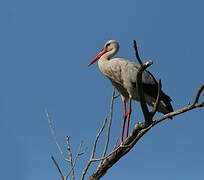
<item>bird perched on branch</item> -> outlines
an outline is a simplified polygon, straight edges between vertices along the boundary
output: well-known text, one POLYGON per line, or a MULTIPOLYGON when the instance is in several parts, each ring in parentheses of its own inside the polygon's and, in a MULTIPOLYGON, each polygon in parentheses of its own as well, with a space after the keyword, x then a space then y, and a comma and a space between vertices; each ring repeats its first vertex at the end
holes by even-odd
MULTIPOLYGON (((123 115, 124 120, 123 121, 121 137, 121 142, 123 142, 125 128, 126 126, 126 137, 128 137, 129 129, 130 118, 132 110, 132 100, 141 101, 136 87, 136 82, 138 70, 140 66, 139 64, 136 64, 124 58, 111 58, 118 52, 119 48, 119 43, 115 40, 110 40, 105 43, 104 47, 92 61, 87 65, 89 66, 98 60, 98 65, 100 70, 112 83, 114 87, 118 90, 121 95, 123 103, 124 108, 123 115), (127 110, 126 103, 129 103, 129 109, 127 110)), ((154 106, 157 97, 158 89, 158 83, 154 77, 150 72, 145 70, 142 75, 142 87, 145 100, 148 105, 154 106)), ((161 91, 160 97, 160 101, 158 107, 158 111, 164 114, 174 111, 173 110, 170 97, 161 91)))

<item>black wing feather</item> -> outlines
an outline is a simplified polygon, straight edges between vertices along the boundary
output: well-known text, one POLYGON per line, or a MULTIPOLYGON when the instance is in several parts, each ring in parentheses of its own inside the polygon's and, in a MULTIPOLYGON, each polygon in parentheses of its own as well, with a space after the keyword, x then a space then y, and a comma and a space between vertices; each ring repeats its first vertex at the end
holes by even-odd
MULTIPOLYGON (((143 90, 145 94, 147 94, 152 97, 156 99, 157 98, 158 88, 158 83, 154 84, 153 85, 149 84, 142 83, 143 90)), ((160 99, 164 102, 167 108, 168 112, 172 112, 173 110, 173 108, 170 102, 171 102, 171 98, 162 91, 161 90, 161 95, 160 99)))

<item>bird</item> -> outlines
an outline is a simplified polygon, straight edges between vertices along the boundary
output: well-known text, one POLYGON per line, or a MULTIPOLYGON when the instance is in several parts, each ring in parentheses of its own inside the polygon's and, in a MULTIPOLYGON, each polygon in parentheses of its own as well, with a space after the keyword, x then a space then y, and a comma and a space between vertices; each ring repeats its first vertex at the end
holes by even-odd
MULTIPOLYGON (((120 140, 122 144, 124 138, 125 128, 126 126, 126 138, 128 137, 129 131, 130 118, 132 110, 132 100, 141 101, 136 87, 136 82, 138 70, 140 67, 140 65, 132 62, 125 58, 118 57, 112 58, 119 50, 120 45, 118 41, 114 40, 108 40, 105 44, 102 50, 89 62, 88 66, 90 66, 98 60, 98 66, 100 70, 111 82, 113 86, 117 89, 121 96, 123 104, 123 120, 121 136, 120 140), (129 108, 127 110, 127 103, 129 104, 129 108)), ((155 77, 149 71, 145 70, 142 74, 142 87, 145 100, 148 105, 154 106, 157 97, 158 89, 158 83, 155 77)), ((161 90, 160 100, 157 112, 158 111, 164 114, 166 114, 173 111, 173 108, 171 104, 171 98, 167 95, 161 90)))

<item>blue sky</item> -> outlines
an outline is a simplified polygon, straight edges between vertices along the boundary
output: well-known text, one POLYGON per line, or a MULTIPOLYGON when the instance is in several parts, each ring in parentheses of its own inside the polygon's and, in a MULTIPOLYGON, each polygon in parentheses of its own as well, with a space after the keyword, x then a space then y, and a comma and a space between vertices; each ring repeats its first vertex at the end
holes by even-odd
MULTIPOLYGON (((180 108, 192 101, 196 91, 203 82, 203 70, 204 64, 203 53, 204 31, 203 10, 204 2, 199 0, 175 1, 158 0, 150 1, 144 0, 130 1, 101 1, 37 0, 33 1, 29 0, 1 0, 0 5, 0 139, 1 144, 0 153, 1 180, 6 178, 20 180, 48 179, 53 180, 59 179, 58 174, 50 159, 50 155, 54 155, 59 162, 64 172, 66 172, 66 164, 61 162, 60 155, 52 139, 44 114, 45 108, 49 111, 55 123, 56 132, 61 145, 65 150, 65 136, 72 136, 74 152, 82 139, 88 147, 87 154, 82 157, 78 163, 77 173, 79 174, 88 157, 94 137, 108 113, 112 87, 110 83, 99 71, 97 65, 88 68, 87 64, 97 53, 108 39, 117 39, 121 45, 118 55, 135 61, 132 46, 132 39, 137 40, 141 56, 145 60, 151 59, 155 63, 149 69, 158 79, 162 79, 164 91, 172 97, 174 109, 180 108)), ((121 159, 107 174, 104 179, 136 179, 144 180, 149 179, 158 180, 183 179, 188 180, 204 178, 203 166, 204 158, 203 129, 204 123, 203 119, 204 113, 203 108, 175 117, 173 121, 168 120, 150 131, 127 156, 121 159)), ((121 102, 118 97, 115 106, 111 144, 111 146, 120 135, 120 127, 122 120, 121 102)), ((132 125, 136 122, 142 120, 141 112, 138 103, 134 103, 132 125)))

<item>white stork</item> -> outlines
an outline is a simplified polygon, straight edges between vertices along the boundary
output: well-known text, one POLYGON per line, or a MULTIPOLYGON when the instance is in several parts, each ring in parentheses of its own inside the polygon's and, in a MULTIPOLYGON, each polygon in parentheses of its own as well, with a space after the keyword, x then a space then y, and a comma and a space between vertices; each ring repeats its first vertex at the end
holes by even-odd
MULTIPOLYGON (((99 53, 88 65, 89 66, 98 60, 98 65, 101 72, 108 78, 109 78, 113 85, 118 90, 121 95, 123 103, 124 108, 123 117, 124 118, 122 127, 121 142, 123 142, 125 126, 127 124, 126 131, 126 137, 128 137, 129 125, 130 121, 130 117, 132 110, 132 106, 131 104, 132 100, 140 101, 136 87, 136 79, 138 71, 140 65, 134 63, 129 61, 128 59, 118 57, 110 59, 118 52, 119 48, 119 43, 115 40, 108 40, 105 44, 103 49, 99 53), (126 103, 129 102, 129 108, 127 112, 126 103), (127 117, 128 119, 127 123, 126 122, 127 117)), ((142 83, 144 96, 147 104, 153 106, 156 101, 158 88, 158 83, 152 74, 148 71, 144 71, 142 75, 142 83)), ((159 104, 158 111, 164 114, 174 111, 173 110, 170 97, 166 95, 162 90, 159 104)))

